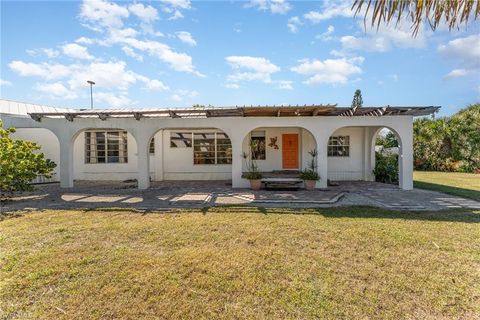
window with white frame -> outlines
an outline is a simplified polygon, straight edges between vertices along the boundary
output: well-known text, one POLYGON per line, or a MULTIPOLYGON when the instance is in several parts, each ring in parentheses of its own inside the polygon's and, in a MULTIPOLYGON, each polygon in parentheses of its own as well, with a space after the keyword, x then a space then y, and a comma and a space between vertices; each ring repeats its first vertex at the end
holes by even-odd
POLYGON ((231 141, 225 133, 221 132, 195 132, 193 135, 193 161, 195 165, 208 164, 232 164, 232 150, 231 141))
POLYGON ((109 130, 93 130, 85 132, 85 163, 90 164, 115 163, 128 163, 127 135, 127 131, 109 130))
POLYGON ((349 157, 349 151, 350 145, 349 140, 350 142, 349 136, 332 136, 329 138, 328 147, 328 156, 331 157, 349 157))

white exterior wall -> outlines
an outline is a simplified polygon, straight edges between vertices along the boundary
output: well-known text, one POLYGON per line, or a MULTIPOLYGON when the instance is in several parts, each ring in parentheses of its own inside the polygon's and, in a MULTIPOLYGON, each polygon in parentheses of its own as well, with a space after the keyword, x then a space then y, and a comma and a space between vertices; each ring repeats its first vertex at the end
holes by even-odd
POLYGON ((350 142, 350 152, 348 157, 328 157, 328 179, 340 181, 345 180, 363 180, 364 178, 364 146, 365 139, 364 138, 364 128, 360 127, 349 127, 336 130, 331 136, 349 136, 350 142))
MULTIPOLYGON (((193 148, 170 148, 170 132, 192 132, 196 133, 203 132, 220 132, 216 129, 193 130, 187 129, 179 129, 177 130, 163 130, 163 139, 162 138, 162 132, 155 134, 155 140, 163 140, 163 178, 165 180, 231 180, 232 166, 228 164, 208 165, 195 165, 193 157, 193 148)), ((153 161, 157 162, 157 157, 161 157, 161 154, 156 151, 153 161)))
MULTIPOLYGON (((85 163, 85 132, 81 132, 76 138, 74 142, 74 161, 73 172, 75 180, 112 180, 121 181, 129 179, 136 179, 137 175, 137 145, 133 136, 129 133, 127 133, 127 147, 128 163, 99 163, 95 164, 89 163, 85 163)), ((153 177, 153 173, 151 169, 151 174, 153 177)))
POLYGON ((38 151, 44 153, 45 157, 46 158, 51 160, 57 164, 57 166, 54 171, 53 181, 59 181, 60 155, 60 145, 58 140, 55 134, 48 129, 40 128, 18 128, 11 138, 17 139, 34 141, 42 148, 38 151))
MULTIPOLYGON (((315 140, 312 134, 307 130, 296 127, 282 128, 260 127, 251 131, 265 131, 266 143, 266 160, 255 160, 259 168, 259 171, 266 172, 278 170, 283 170, 282 155, 282 134, 298 134, 299 138, 299 170, 305 169, 312 157, 307 153, 311 150, 316 148, 315 140), (276 137, 277 139, 278 150, 270 146, 270 139, 276 137)), ((244 139, 242 146, 242 151, 249 154, 250 132, 244 139)), ((245 161, 243 161, 242 170, 245 171, 246 167, 245 161)))

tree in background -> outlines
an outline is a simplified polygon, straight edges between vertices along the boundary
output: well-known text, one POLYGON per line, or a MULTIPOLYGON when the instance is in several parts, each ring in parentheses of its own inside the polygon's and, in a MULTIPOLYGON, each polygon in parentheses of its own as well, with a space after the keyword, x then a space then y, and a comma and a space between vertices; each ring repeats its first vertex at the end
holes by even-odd
POLYGON ((468 0, 395 0, 355 0, 351 10, 355 10, 355 16, 359 14, 363 14, 366 23, 367 18, 371 19, 371 27, 375 26, 379 28, 380 24, 385 23, 387 24, 393 21, 398 25, 402 18, 406 17, 411 20, 412 25, 413 35, 416 36, 423 22, 426 20, 434 32, 441 23, 448 25, 449 29, 459 28, 462 23, 467 24, 469 19, 473 16, 475 20, 480 16, 480 1, 468 0))
POLYGON ((351 106, 352 108, 356 108, 355 109, 363 106, 363 101, 362 94, 360 89, 357 89, 354 94, 354 95, 351 106))
POLYGON ((377 146, 382 146, 385 148, 399 147, 398 141, 396 136, 392 131, 388 130, 389 131, 385 134, 381 134, 381 133, 377 136, 376 143, 377 146))
POLYGON ((17 191, 27 191, 34 188, 29 184, 33 180, 40 174, 48 178, 52 177, 52 173, 56 165, 53 161, 45 158, 43 153, 36 152, 41 148, 36 143, 28 141, 12 139, 10 135, 16 132, 14 128, 4 129, 0 120, 0 199, 8 197, 17 191))
POLYGON ((416 119, 414 122, 414 164, 416 170, 451 171, 476 172, 480 171, 480 104, 475 104, 468 107, 449 117, 440 118, 436 120, 426 119, 428 118, 416 119))

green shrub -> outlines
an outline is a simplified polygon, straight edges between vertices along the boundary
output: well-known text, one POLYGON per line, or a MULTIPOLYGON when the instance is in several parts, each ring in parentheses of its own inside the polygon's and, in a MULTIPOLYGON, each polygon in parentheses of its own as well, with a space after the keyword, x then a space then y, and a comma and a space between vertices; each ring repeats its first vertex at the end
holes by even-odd
POLYGON ((315 171, 310 169, 305 169, 301 172, 300 177, 303 180, 311 180, 318 181, 320 178, 319 174, 315 171))
POLYGON ((50 160, 45 158, 43 153, 36 152, 41 148, 36 143, 29 141, 11 139, 10 135, 15 132, 14 128, 4 129, 0 120, 0 198, 8 197, 17 191, 27 191, 34 188, 29 184, 40 174, 48 178, 51 177, 53 170, 57 165, 50 160))
POLYGON ((377 151, 375 155, 376 160, 376 164, 373 172, 375 176, 375 181, 380 182, 392 184, 397 184, 399 180, 398 159, 398 155, 385 155, 377 151))
POLYGON ((316 181, 320 180, 320 177, 317 171, 317 164, 318 150, 314 149, 308 152, 311 157, 312 157, 308 164, 307 168, 306 168, 301 172, 300 177, 303 180, 312 180, 316 181))

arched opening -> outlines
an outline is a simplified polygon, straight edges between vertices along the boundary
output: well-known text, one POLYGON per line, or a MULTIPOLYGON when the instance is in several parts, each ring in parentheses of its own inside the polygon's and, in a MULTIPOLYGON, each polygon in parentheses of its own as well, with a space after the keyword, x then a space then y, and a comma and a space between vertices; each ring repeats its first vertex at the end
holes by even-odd
MULTIPOLYGON (((285 175, 298 176, 301 171, 309 166, 311 160, 310 151, 317 149, 317 143, 312 133, 308 130, 304 128, 295 126, 296 127, 259 127, 252 130, 244 137, 242 145, 242 152, 247 156, 249 160, 254 160, 259 170, 265 177, 280 175, 285 175)), ((247 169, 248 163, 243 160, 242 167, 243 174, 247 169)))
POLYGON ((384 127, 376 131, 372 139, 372 145, 375 147, 372 153, 373 173, 375 181, 385 183, 399 185, 400 181, 401 163, 400 159, 401 153, 401 141, 399 135, 394 130, 384 127))
POLYGON ((401 185, 399 177, 402 173, 402 142, 398 133, 393 129, 388 127, 370 126, 344 126, 346 127, 337 128, 329 137, 327 149, 328 178, 332 184, 336 181, 371 181, 384 180, 379 182, 385 182, 401 185), (383 167, 388 160, 388 165, 381 170, 388 176, 396 178, 386 181, 384 176, 380 177, 379 167, 375 170, 377 163, 376 158, 376 154, 380 154, 377 158, 383 167), (389 145, 396 142, 398 146, 394 148, 382 148, 376 147, 379 135, 382 141, 389 140, 389 145))
POLYGON ((45 158, 49 159, 56 163, 56 167, 51 178, 47 178, 43 176, 38 176, 32 183, 37 183, 56 182, 60 181, 60 145, 59 141, 57 137, 51 130, 43 128, 17 128, 15 133, 14 133, 11 138, 31 141, 35 142, 42 148, 38 151, 44 153, 45 158))
POLYGON ((128 131, 122 128, 90 128, 81 130, 74 135, 72 139, 73 151, 73 180, 112 181, 125 181, 137 179, 137 143, 134 136, 128 131))
POLYGON ((217 128, 210 127, 198 128, 184 127, 186 128, 163 128, 156 131, 151 138, 149 146, 150 160, 150 171, 152 172, 151 181, 176 180, 231 180, 232 148, 232 144, 229 136, 223 131, 217 128))

